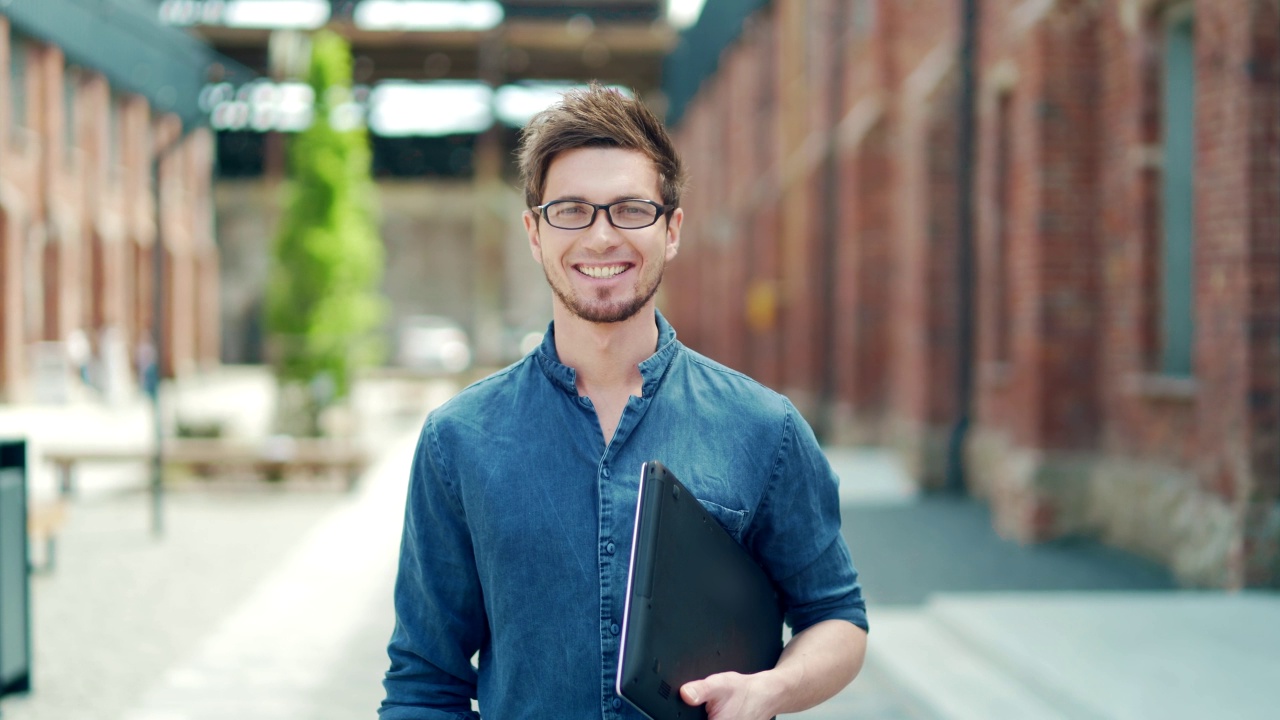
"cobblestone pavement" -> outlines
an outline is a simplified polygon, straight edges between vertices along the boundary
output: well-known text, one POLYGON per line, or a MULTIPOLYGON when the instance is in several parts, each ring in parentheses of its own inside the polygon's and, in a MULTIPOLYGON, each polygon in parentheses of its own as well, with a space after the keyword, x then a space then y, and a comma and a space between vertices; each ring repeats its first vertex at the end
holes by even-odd
POLYGON ((60 541, 59 564, 54 573, 32 577, 33 693, 0 700, 4 720, 115 720, 136 704, 148 687, 191 652, 225 616, 273 572, 299 540, 346 499, 333 493, 257 493, 250 495, 171 493, 166 502, 167 533, 162 540, 150 536, 148 499, 142 494, 125 494, 74 504, 60 541))

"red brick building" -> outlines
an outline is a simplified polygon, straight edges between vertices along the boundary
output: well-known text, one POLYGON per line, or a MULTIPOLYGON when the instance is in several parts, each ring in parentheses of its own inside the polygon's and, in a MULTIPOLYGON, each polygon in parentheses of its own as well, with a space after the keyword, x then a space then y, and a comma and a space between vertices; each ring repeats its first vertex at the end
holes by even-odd
POLYGON ((85 336, 99 368, 118 376, 108 379, 116 392, 132 383, 137 349, 151 340, 154 318, 154 255, 158 244, 163 254, 163 369, 168 376, 217 361, 219 349, 217 250, 213 240, 210 185, 213 165, 211 133, 181 109, 197 100, 178 96, 190 87, 170 77, 199 63, 168 28, 123 6, 100 17, 104 4, 59 1, 13 5, 0 16, 0 401, 31 401, 39 396, 40 368, 75 336, 85 336), (151 45, 142 49, 128 34, 136 26, 150 28, 151 45), (171 53, 171 57, 122 69, 121 63, 145 60, 147 53, 171 53))
MULTIPOLYGON (((989 499, 1000 532, 1027 542, 1083 532, 1166 562, 1188 584, 1232 587, 1280 584, 1280 0, 779 0, 759 3, 704 71, 696 92, 673 96, 673 120, 693 177, 682 254, 669 270, 665 305, 687 343, 788 393, 830 439, 891 443, 926 487, 942 485, 957 420, 968 410, 963 456, 968 490, 989 499), (975 108, 970 133, 959 112, 966 96, 975 108), (966 36, 963 7, 975 6, 973 33, 966 36), (968 64, 966 38, 977 41, 968 64)), ((708 0, 704 22, 725 18, 728 4, 708 0)))

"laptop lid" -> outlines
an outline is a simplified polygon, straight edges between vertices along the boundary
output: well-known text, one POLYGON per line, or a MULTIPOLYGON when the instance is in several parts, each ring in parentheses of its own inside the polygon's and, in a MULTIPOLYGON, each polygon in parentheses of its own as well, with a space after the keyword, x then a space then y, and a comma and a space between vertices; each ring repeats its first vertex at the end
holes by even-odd
POLYGON ((704 708, 685 705, 678 692, 681 685, 719 672, 734 671, 747 674, 773 668, 782 650, 782 616, 778 596, 767 574, 703 507, 696 497, 661 463, 651 460, 642 466, 615 691, 652 720, 687 720, 708 717, 704 708))

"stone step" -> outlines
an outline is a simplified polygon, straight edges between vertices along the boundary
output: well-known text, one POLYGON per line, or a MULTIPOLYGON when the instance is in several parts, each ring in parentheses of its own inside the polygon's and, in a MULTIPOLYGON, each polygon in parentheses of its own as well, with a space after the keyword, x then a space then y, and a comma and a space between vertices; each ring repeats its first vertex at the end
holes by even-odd
POLYGON ((1273 593, 1179 592, 1119 593, 1115 592, 959 594, 937 596, 922 608, 873 611, 870 655, 925 705, 947 720, 1057 719, 1086 720, 1171 720, 1221 717, 1236 720, 1262 720, 1277 717, 1273 686, 1280 673, 1280 596, 1273 593))
POLYGON ((1271 689, 1280 673, 1280 596, 1273 593, 1182 592, 1001 594, 940 596, 927 608, 930 618, 1019 685, 1074 717, 1126 720, 1228 717, 1239 720, 1276 718, 1276 706, 1271 689))
POLYGON ((920 702, 944 720, 1066 720, 1078 717, 1060 709, 1011 676, 1000 664, 985 656, 971 643, 951 631, 928 608, 921 610, 880 610, 874 613, 867 662, 875 661, 920 702))

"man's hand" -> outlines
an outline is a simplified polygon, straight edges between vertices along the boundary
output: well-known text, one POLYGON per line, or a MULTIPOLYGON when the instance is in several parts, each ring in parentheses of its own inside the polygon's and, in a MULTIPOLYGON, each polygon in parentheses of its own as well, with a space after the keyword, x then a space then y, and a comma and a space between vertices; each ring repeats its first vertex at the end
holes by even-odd
POLYGON ((685 702, 695 706, 705 704, 710 720, 766 720, 780 714, 800 712, 827 700, 848 684, 860 670, 865 653, 867 634, 860 628, 843 620, 828 620, 810 627, 795 636, 787 644, 774 669, 748 675, 732 672, 720 673, 682 685, 680 691, 685 702))
POLYGON ((695 706, 705 704, 710 720, 768 720, 777 714, 773 707, 778 693, 770 681, 768 672, 746 675, 734 672, 714 674, 702 680, 688 682, 681 687, 681 695, 685 702, 695 706))

